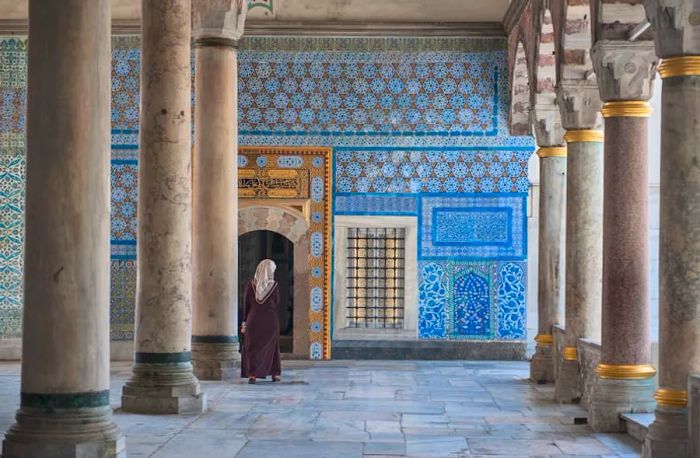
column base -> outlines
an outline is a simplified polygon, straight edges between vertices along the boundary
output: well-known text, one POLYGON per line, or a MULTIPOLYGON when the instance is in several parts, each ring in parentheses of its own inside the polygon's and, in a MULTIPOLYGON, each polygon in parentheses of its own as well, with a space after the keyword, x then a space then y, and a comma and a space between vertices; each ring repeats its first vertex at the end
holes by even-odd
POLYGON ((86 457, 113 458, 126 458, 125 438, 111 419, 111 407, 98 407, 71 409, 46 409, 21 407, 16 414, 17 421, 7 432, 3 441, 2 458, 41 458, 45 457, 78 458, 86 457))
POLYGON ((643 458, 685 458, 690 456, 689 451, 690 448, 688 430, 688 410, 685 408, 678 408, 657 406, 655 413, 655 421, 650 425, 643 448, 643 458))
POLYGON ((553 349, 553 345, 545 345, 537 344, 535 354, 532 356, 530 368, 530 379, 537 383, 549 383, 554 382, 554 372, 553 349))
POLYGON ((563 403, 579 403, 582 396, 580 368, 578 361, 561 360, 559 364, 558 373, 555 382, 555 392, 554 397, 556 402, 563 403))
POLYGON ((240 365, 241 361, 238 343, 208 343, 192 342, 192 363, 195 376, 200 380, 232 381, 240 378, 240 365))
POLYGON ((122 410, 127 412, 149 414, 200 414, 206 411, 207 405, 206 393, 202 393, 198 379, 193 375, 191 363, 136 363, 133 368, 134 373, 130 381, 125 384, 122 391, 122 410))
POLYGON ((626 413, 648 413, 653 411, 656 403, 653 397, 655 389, 655 378, 643 379, 612 379, 598 378, 591 404, 589 419, 592 429, 597 432, 624 432, 624 426, 619 414, 626 413))

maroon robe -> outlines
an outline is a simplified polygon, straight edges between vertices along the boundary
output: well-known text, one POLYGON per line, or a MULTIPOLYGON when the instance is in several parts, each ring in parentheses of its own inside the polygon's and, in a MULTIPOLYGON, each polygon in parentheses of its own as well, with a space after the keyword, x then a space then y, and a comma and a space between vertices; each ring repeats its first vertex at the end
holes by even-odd
POLYGON ((251 377, 262 378, 281 375, 281 367, 279 341, 280 331, 278 317, 279 288, 276 282, 262 302, 257 302, 253 282, 249 281, 245 286, 244 293, 244 299, 246 331, 243 337, 243 349, 241 357, 241 377, 251 377))

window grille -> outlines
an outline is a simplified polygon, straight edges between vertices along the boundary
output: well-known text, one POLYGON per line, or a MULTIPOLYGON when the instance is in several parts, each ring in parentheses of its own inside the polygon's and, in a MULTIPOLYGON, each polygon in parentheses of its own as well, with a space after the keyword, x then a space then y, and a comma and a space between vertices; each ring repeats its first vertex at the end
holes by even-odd
POLYGON ((349 228, 347 239, 347 293, 346 326, 350 328, 403 328, 404 313, 405 245, 405 228, 349 228))

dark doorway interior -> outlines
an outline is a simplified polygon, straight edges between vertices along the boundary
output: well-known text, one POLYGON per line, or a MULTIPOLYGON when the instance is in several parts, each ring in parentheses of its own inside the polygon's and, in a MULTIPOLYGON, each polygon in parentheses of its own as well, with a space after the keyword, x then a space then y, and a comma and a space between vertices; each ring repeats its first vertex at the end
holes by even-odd
MULTIPOLYGON (((277 265, 275 279, 279 283, 280 299, 278 307, 278 317, 280 325, 280 350, 284 353, 293 353, 293 286, 294 278, 293 274, 294 268, 293 243, 285 237, 272 231, 261 230, 247 233, 239 237, 239 303, 242 308, 244 287, 246 282, 253 278, 258 263, 264 259, 272 259, 277 265)), ((239 307, 239 330, 243 315, 243 310, 239 307)))

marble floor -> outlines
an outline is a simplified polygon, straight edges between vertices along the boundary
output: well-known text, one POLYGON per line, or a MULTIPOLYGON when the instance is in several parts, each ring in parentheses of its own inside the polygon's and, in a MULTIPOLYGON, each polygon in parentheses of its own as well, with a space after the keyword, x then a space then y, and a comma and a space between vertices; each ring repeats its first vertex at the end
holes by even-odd
MULTIPOLYGON (((128 457, 205 457, 209 458, 232 457, 332 458, 409 456, 414 457, 639 457, 640 444, 626 434, 595 434, 582 420, 587 414, 577 406, 556 405, 552 402, 553 386, 527 383, 528 364, 524 362, 342 361, 323 362, 285 361, 282 384, 260 381, 256 385, 203 382, 203 389, 208 393, 209 411, 199 416, 149 416, 123 413, 119 409, 120 390, 130 373, 130 364, 120 363, 112 367, 112 403, 116 410, 114 418, 126 434, 128 457)), ((0 429, 5 430, 12 423, 19 396, 19 364, 0 362, 0 429)))

